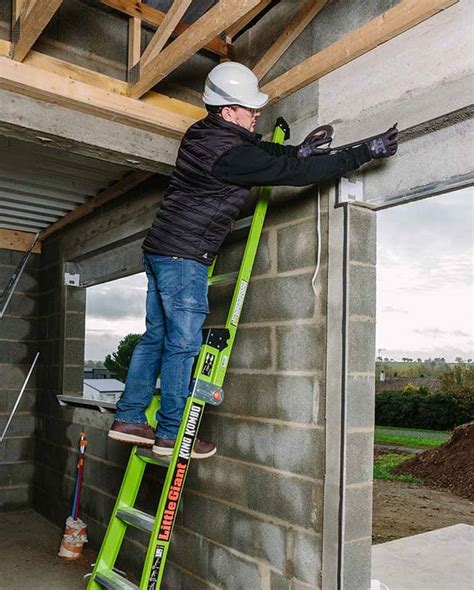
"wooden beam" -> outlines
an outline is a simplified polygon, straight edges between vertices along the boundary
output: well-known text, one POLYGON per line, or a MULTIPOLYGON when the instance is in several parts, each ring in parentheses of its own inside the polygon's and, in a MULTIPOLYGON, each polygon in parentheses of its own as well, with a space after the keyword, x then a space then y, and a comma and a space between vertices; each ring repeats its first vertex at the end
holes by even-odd
POLYGON ((108 188, 102 191, 95 197, 72 211, 42 231, 39 236, 39 240, 42 241, 52 234, 73 223, 92 212, 97 208, 114 199, 120 196, 152 177, 154 173, 143 171, 136 171, 128 174, 108 188))
POLYGON ((130 17, 128 27, 128 56, 127 79, 129 83, 134 82, 138 79, 138 74, 135 78, 135 74, 141 55, 141 20, 135 17, 130 17))
MULTIPOLYGON (((24 252, 28 251, 33 241, 35 234, 16 230, 0 228, 0 249, 14 250, 15 251, 24 252)), ((39 240, 33 248, 32 253, 41 254, 41 244, 39 240)))
POLYGON ((18 61, 22 61, 59 8, 63 0, 31 0, 27 12, 23 11, 20 15, 20 28, 18 41, 13 45, 12 52, 12 59, 18 61))
POLYGON ((192 0, 174 0, 165 17, 162 23, 150 41, 143 53, 140 60, 140 68, 143 69, 152 60, 156 58, 163 48, 188 8, 192 0))
POLYGON ((221 0, 190 26, 187 30, 164 49, 158 57, 153 60, 142 70, 139 82, 131 86, 129 95, 134 98, 140 97, 204 46, 208 41, 227 28, 251 10, 258 4, 260 0, 221 0))
POLYGON ((51 73, 46 74, 40 69, 4 58, 0 58, 0 88, 17 93, 110 120, 163 135, 178 138, 200 117, 194 118, 151 104, 144 100, 138 101, 51 73))
MULTIPOLYGON (((117 10, 129 16, 141 19, 145 23, 158 27, 161 25, 166 15, 166 13, 145 4, 136 0, 100 0, 101 3, 117 10)), ((217 37, 208 41, 203 48, 221 57, 228 57, 230 52, 230 48, 224 40, 217 37)), ((173 33, 173 37, 181 35, 188 29, 190 25, 183 23, 179 23, 173 33)))
POLYGON ((270 104, 275 102, 287 96, 317 79, 322 77, 382 44, 459 1, 460 0, 401 0, 397 5, 378 16, 319 52, 263 86, 262 91, 270 95, 270 104))
MULTIPOLYGON (((48 73, 51 73, 110 92, 126 96, 128 88, 127 83, 105 75, 35 51, 30 51, 23 63, 48 73)), ((194 121, 206 117, 206 111, 201 107, 154 92, 149 92, 141 100, 147 104, 161 108, 177 114, 186 116, 194 121)), ((9 55, 11 43, 0 39, 0 57, 4 57, 9 55)))
POLYGON ((284 53, 323 8, 327 4, 327 0, 309 0, 303 5, 294 18, 254 67, 253 71, 260 81, 284 53))
POLYGON ((261 0, 257 6, 242 17, 230 27, 226 30, 226 34, 227 38, 231 40, 255 18, 259 14, 266 8, 270 5, 273 0, 261 0))

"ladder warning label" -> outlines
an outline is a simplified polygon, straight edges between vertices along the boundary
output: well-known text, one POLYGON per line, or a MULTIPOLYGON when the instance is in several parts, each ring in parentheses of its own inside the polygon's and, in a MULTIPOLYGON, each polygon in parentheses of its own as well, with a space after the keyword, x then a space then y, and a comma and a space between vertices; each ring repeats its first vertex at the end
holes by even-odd
POLYGON ((231 322, 229 322, 233 325, 237 327, 240 316, 245 296, 248 285, 247 281, 242 280, 240 286, 233 312, 231 322))
POLYGON ((185 431, 180 445, 177 462, 171 479, 171 483, 166 500, 165 506, 161 520, 158 535, 158 544, 155 551, 154 559, 148 585, 148 590, 155 590, 158 579, 164 552, 164 546, 159 544, 160 541, 165 542, 165 546, 170 539, 182 491, 187 470, 197 433, 199 423, 203 409, 201 405, 192 403, 188 418, 185 427, 185 431))
POLYGON ((211 353, 207 353, 204 362, 203 367, 201 372, 203 375, 210 376, 211 374, 215 359, 215 355, 211 353))

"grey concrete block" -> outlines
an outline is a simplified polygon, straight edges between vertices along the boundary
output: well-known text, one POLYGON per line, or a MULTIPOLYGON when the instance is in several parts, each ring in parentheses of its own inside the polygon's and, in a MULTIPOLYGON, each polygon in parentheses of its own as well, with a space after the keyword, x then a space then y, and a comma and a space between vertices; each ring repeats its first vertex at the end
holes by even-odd
MULTIPOLYGON (((15 290, 16 293, 20 293, 35 294, 38 288, 38 280, 35 274, 25 271, 24 271, 21 276, 15 290)), ((6 285, 10 279, 13 273, 14 268, 5 266, 0 266, 0 285, 6 285)))
POLYGON ((72 312, 77 312, 85 314, 86 309, 86 294, 87 292, 85 288, 71 287, 65 287, 66 291, 66 310, 72 312))
POLYGON ((33 485, 25 485, 23 486, 19 486, 4 488, 0 487, 0 511, 7 511, 22 510, 31 507, 33 496, 33 485))
POLYGON ((244 554, 267 562, 279 570, 283 570, 285 565, 287 528, 263 521, 255 517, 233 509, 230 514, 231 518, 228 524, 230 531, 230 541, 229 546, 239 551, 244 554))
MULTIPOLYGON (((225 285, 210 287, 208 294, 209 305, 211 312, 207 318, 206 325, 216 326, 225 324, 229 310, 233 294, 234 287, 233 283, 225 285)), ((246 305, 244 302, 244 310, 246 305)))
POLYGON ((293 586, 291 580, 283 576, 272 571, 270 575, 270 586, 271 590, 293 590, 293 586))
POLYGON ((231 534, 231 514, 235 511, 229 507, 222 504, 194 494, 185 492, 182 502, 183 511, 182 520, 183 526, 211 540, 224 545, 229 545, 231 534))
POLYGON ((347 428, 368 427, 373 427, 375 418, 375 385, 373 377, 357 377, 349 374, 347 382, 347 428))
POLYGON ((223 548, 218 546, 211 545, 209 548, 209 581, 222 585, 228 590, 240 590, 257 589, 261 588, 261 576, 259 567, 257 563, 239 558, 235 555, 230 553, 223 548))
POLYGON ((0 482, 2 482, 2 486, 8 486, 29 485, 33 479, 33 469, 34 467, 32 462, 16 462, 12 463, 4 463, 0 464, 0 482))
POLYGON ((312 423, 315 418, 313 408, 318 405, 319 389, 314 382, 314 377, 304 377, 280 375, 254 374, 243 374, 227 373, 225 384, 226 399, 224 403, 219 409, 226 413, 283 420, 289 422, 312 423))
POLYGON ((85 313, 68 313, 67 311, 65 322, 65 338, 85 338, 85 313))
POLYGON ((63 390, 64 394, 82 395, 83 389, 83 382, 84 374, 82 366, 74 366, 72 367, 66 366, 64 370, 63 383, 63 390))
POLYGON ((316 300, 311 285, 311 272, 303 275, 259 279, 250 282, 241 317, 242 323, 250 323, 262 321, 284 321, 295 319, 311 318, 314 314, 316 300))
POLYGON ((372 484, 359 487, 346 487, 346 504, 345 527, 345 541, 348 542, 365 537, 371 536, 372 520, 372 484))
MULTIPOLYGON (((23 384, 28 374, 31 364, 25 365, 18 365, 4 364, 0 365, 0 372, 2 376, 2 386, 6 389, 15 389, 19 391, 23 384)), ((36 371, 33 372, 28 382, 29 388, 34 388, 36 384, 36 371)))
POLYGON ((316 478, 321 479, 324 473, 324 434, 322 430, 310 429, 293 428, 281 426, 275 426, 273 432, 273 464, 275 468, 316 478))
POLYGON ((35 322, 28 319, 24 319, 16 317, 10 317, 6 314, 2 319, 0 325, 0 342, 2 339, 11 340, 35 340, 37 331, 36 324, 35 322))
POLYGON ((64 361, 66 365, 83 365, 84 361, 84 349, 85 343, 84 339, 78 340, 74 340, 66 339, 64 343, 64 361))
MULTIPOLYGON (((31 364, 38 349, 38 344, 34 342, 27 342, 3 341, 0 345, 0 364, 20 365, 29 363, 31 364)), ((0 389, 3 387, 0 384, 0 389)))
POLYGON ((346 475, 346 485, 358 483, 372 482, 373 460, 373 434, 366 432, 349 432, 347 436, 346 475))
POLYGON ((343 548, 344 554, 344 577, 343 586, 345 590, 359 590, 362 588, 370 588, 371 578, 371 537, 347 543, 345 543, 343 548))
POLYGON ((320 538, 308 535, 299 532, 294 534, 294 551, 293 555, 294 569, 294 573, 296 578, 310 584, 315 585, 319 584, 321 569, 321 557, 322 547, 320 538))
POLYGON ((174 566, 168 559, 167 564, 162 581, 162 586, 163 590, 182 590, 182 574, 181 570, 174 566))
POLYGON ((317 188, 313 186, 309 187, 285 187, 274 187, 272 190, 272 195, 265 223, 268 227, 302 219, 310 217, 316 220, 317 210, 317 188))
POLYGON ((318 371, 324 369, 325 359, 325 330, 323 325, 312 325, 277 326, 277 366, 279 370, 308 371, 318 371))
POLYGON ((266 327, 258 328, 254 328, 240 327, 236 336, 233 351, 230 362, 230 366, 234 368, 255 369, 263 369, 270 368, 272 363, 271 346, 271 329, 266 327))
MULTIPOLYGON (((14 263, 12 261, 12 255, 13 251, 8 249, 4 249, 0 248, 0 265, 5 266, 9 266, 14 267, 14 263)), ((13 272, 13 267, 12 270, 13 272)))
POLYGON ((278 272, 283 272, 306 267, 316 267, 318 254, 317 225, 316 220, 309 220, 280 228, 277 232, 278 256, 278 272))
POLYGON ((353 266, 351 264, 349 279, 350 283, 349 290, 349 315, 367 316, 375 318, 376 310, 376 271, 375 267, 353 266))
POLYGON ((6 437, 0 445, 0 462, 10 462, 33 461, 34 455, 34 437, 28 437, 10 438, 6 437))
POLYGON ((348 369, 349 373, 358 372, 375 372, 375 335, 376 327, 375 322, 367 321, 349 321, 348 348, 348 369))
MULTIPOLYGON (((19 436, 32 436, 35 431, 35 416, 28 414, 15 414, 10 424, 8 431, 8 437, 19 436)), ((6 424, 9 414, 0 415, 0 432, 2 432, 6 424)))
MULTIPOLYGON (((239 271, 243 254, 247 239, 247 230, 243 230, 238 232, 227 241, 219 252, 214 272, 214 275, 225 273, 239 271)), ((263 231, 259 244, 256 257, 251 275, 258 275, 269 271, 271 267, 271 260, 269 248, 269 242, 268 231, 263 231)))
MULTIPOLYGON (((19 390, 11 390, 0 388, 0 414, 4 413, 8 414, 13 408, 17 400, 19 394, 19 390)), ((33 412, 35 407, 35 400, 37 392, 34 388, 26 388, 21 399, 17 410, 18 412, 27 413, 33 412)))
POLYGON ((349 251, 349 260, 376 265, 376 212, 371 210, 355 206, 350 207, 350 228, 349 251))
POLYGON ((6 315, 27 318, 34 318, 38 315, 39 309, 39 299, 35 296, 22 294, 15 291, 6 309, 6 315))
POLYGON ((218 420, 218 440, 219 450, 222 455, 262 465, 273 466, 274 425, 258 422, 235 420, 220 416, 218 420))
POLYGON ((184 530, 179 527, 175 527, 173 534, 173 541, 171 544, 169 552, 169 558, 174 562, 200 577, 208 580, 208 563, 213 546, 202 537, 190 533, 184 530))

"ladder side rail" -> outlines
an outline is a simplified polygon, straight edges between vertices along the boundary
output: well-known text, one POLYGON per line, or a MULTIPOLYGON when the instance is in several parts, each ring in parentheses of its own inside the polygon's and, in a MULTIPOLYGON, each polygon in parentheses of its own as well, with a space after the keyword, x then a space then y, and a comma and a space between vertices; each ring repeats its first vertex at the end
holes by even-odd
POLYGON ((191 455, 205 408, 205 402, 190 396, 187 400, 180 428, 177 437, 174 451, 167 472, 165 481, 156 514, 154 527, 150 539, 140 582, 139 590, 154 590, 160 588, 177 513, 184 488, 184 484, 191 460, 191 455))
MULTIPOLYGON (((137 447, 133 447, 122 482, 109 522, 94 569, 86 590, 99 590, 103 588, 95 579, 96 575, 105 570, 113 570, 126 530, 128 525, 117 516, 118 509, 134 506, 144 474, 146 463, 139 458, 136 454, 137 447)), ((152 402, 147 410, 147 418, 151 424, 156 424, 156 412, 159 402, 158 396, 154 396, 152 402)))

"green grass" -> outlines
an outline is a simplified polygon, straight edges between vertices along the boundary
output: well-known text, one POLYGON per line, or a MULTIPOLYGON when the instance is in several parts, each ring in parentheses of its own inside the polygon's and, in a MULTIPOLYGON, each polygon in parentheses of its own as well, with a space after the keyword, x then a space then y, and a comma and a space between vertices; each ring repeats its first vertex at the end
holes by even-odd
POLYGON ((411 458, 415 455, 403 454, 383 454, 376 458, 373 470, 373 476, 374 480, 402 481, 416 483, 422 483, 422 479, 407 475, 395 475, 390 473, 390 469, 411 458))
POLYGON ((377 433, 376 431, 375 436, 375 443, 382 444, 386 444, 407 447, 420 448, 424 449, 431 448, 436 448, 446 442, 446 439, 426 437, 405 436, 377 433))
POLYGON ((379 429, 399 431, 409 431, 413 432, 413 431, 430 433, 437 434, 451 434, 451 431, 447 430, 435 430, 416 428, 398 427, 378 425, 374 428, 379 429))

